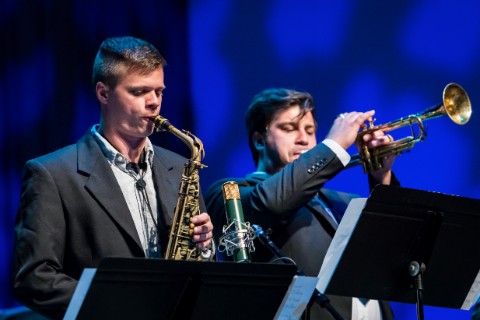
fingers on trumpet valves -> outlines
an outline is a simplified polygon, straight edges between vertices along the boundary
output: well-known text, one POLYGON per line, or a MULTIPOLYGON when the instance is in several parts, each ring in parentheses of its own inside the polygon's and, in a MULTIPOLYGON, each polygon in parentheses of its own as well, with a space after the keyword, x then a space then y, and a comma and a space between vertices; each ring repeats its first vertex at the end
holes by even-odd
POLYGON ((394 141, 393 137, 389 134, 386 134, 380 137, 376 138, 375 139, 375 134, 373 139, 379 141, 376 143, 380 143, 380 145, 387 145, 393 142, 394 141))
POLYGON ((384 134, 380 131, 371 131, 371 130, 362 135, 362 136, 364 143, 368 144, 371 147, 373 147, 381 145, 386 145, 391 143, 394 142, 394 138, 389 134, 384 134))

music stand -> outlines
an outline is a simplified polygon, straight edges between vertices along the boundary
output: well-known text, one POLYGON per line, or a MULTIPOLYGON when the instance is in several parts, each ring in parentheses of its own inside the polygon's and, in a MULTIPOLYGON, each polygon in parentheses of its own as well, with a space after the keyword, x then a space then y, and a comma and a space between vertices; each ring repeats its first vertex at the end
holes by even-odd
POLYGON ((353 199, 349 206, 333 240, 319 274, 318 291, 330 294, 411 303, 416 303, 418 317, 423 319, 423 304, 434 306, 468 310, 476 301, 480 294, 480 239, 478 235, 480 228, 480 200, 445 194, 392 186, 379 185, 372 192, 368 199, 353 199))
MULTIPOLYGON (((67 315, 80 319, 236 319, 273 319, 296 272, 296 267, 287 265, 221 263, 132 258, 108 258, 103 260, 97 269, 84 299, 79 295, 74 295, 67 311, 67 315), (70 306, 78 311, 77 316, 70 310, 70 306)), ((81 278, 78 288, 84 285, 81 278)))

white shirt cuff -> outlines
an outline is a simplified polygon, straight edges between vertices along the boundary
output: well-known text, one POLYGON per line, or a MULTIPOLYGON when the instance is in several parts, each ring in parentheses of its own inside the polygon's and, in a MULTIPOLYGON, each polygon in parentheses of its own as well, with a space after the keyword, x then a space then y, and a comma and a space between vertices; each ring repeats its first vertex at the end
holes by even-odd
POLYGON ((321 142, 324 144, 332 150, 337 156, 344 166, 348 166, 347 165, 350 161, 351 157, 346 150, 343 149, 338 143, 333 140, 329 139, 326 139, 321 142))

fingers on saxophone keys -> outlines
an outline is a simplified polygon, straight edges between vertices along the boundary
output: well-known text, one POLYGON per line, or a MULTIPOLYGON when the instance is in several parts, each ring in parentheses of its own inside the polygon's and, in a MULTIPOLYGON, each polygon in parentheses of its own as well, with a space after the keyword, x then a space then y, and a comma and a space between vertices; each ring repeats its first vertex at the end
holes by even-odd
POLYGON ((211 245, 212 241, 210 238, 209 240, 201 242, 196 243, 196 247, 200 249, 202 249, 202 251, 207 252, 208 252, 208 247, 211 245), (206 250, 203 250, 204 249, 206 250))
POLYGON ((207 233, 213 230, 209 227, 212 224, 204 224, 206 225, 195 226, 193 229, 193 233, 196 234, 202 234, 207 233))
POLYGON ((198 234, 194 234, 192 238, 192 241, 195 242, 199 242, 199 243, 207 241, 211 239, 212 237, 212 232, 208 232, 206 233, 198 234))
POLYGON ((197 239, 201 240, 203 240, 198 237, 202 237, 205 235, 211 234, 213 229, 213 227, 211 223, 208 223, 208 224, 197 226, 194 227, 189 229, 190 235, 191 235, 193 240, 197 239))
POLYGON ((210 218, 207 213, 202 213, 198 215, 194 215, 194 216, 190 218, 190 223, 196 224, 196 225, 204 223, 210 220, 210 218))

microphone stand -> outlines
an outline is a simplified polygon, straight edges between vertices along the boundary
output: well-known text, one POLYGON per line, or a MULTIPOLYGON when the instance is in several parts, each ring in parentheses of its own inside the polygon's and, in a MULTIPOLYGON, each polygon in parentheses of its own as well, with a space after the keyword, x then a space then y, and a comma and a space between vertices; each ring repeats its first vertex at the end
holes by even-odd
MULTIPOLYGON (((304 272, 297 266, 293 263, 291 259, 285 255, 283 251, 274 244, 269 237, 263 230, 260 226, 256 225, 252 225, 256 235, 262 244, 266 246, 272 253, 283 261, 287 259, 289 264, 294 264, 297 268, 297 275, 304 276, 304 272)), ((327 296, 315 288, 312 298, 319 306, 326 309, 332 315, 335 320, 345 320, 331 304, 327 296)))

